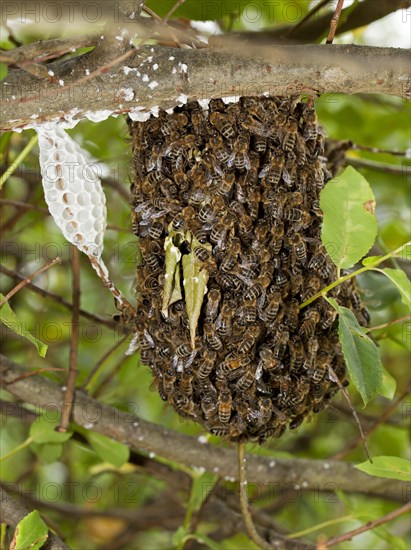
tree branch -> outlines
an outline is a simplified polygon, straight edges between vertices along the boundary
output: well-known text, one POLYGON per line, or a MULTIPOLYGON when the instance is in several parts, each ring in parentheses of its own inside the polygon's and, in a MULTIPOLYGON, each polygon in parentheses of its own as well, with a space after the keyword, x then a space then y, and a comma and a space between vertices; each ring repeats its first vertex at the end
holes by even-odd
MULTIPOLYGON (((94 400, 81 392, 76 392, 73 408, 73 419, 75 423, 88 428, 93 424, 93 430, 128 445, 134 451, 149 451, 190 467, 196 467, 217 473, 222 477, 236 477, 236 454, 232 448, 216 447, 198 442, 193 438, 137 418, 94 400)), ((262 484, 267 488, 295 488, 299 490, 328 491, 339 490, 376 496, 403 502, 407 500, 406 483, 369 476, 355 469, 351 464, 343 462, 300 459, 293 460, 252 455, 248 455, 247 460, 252 477, 250 481, 262 484)), ((8 391, 23 401, 41 407, 52 406, 61 409, 63 393, 57 384, 40 376, 32 376, 28 379, 16 379, 28 372, 4 356, 0 356, 0 381, 8 391)))
MULTIPOLYGON (((284 25, 257 32, 248 31, 235 33, 236 36, 244 38, 251 38, 260 43, 266 43, 276 41, 286 41, 290 42, 294 40, 300 43, 309 43, 318 40, 327 33, 333 13, 333 9, 320 16, 316 12, 315 17, 307 18, 307 21, 302 21, 294 25, 284 25)), ((341 25, 338 26, 336 36, 370 24, 400 9, 407 9, 411 4, 411 0, 372 0, 362 0, 353 10, 351 6, 343 10, 341 16, 341 25)), ((223 35, 217 35, 210 38, 210 44, 222 44, 226 37, 223 35)))
MULTIPOLYGON (((0 509, 2 521, 15 528, 20 521, 31 511, 26 508, 10 496, 7 491, 0 487, 0 509)), ((41 547, 45 550, 69 550, 67 546, 53 533, 49 532, 47 542, 41 547)))
POLYGON ((1 84, 1 120, 0 129, 5 131, 51 120, 71 121, 87 117, 87 112, 103 111, 100 118, 128 112, 135 107, 149 110, 155 107, 170 108, 187 100, 204 99, 228 96, 255 95, 267 93, 274 95, 340 93, 348 94, 367 93, 387 94, 402 97, 411 97, 411 77, 409 65, 409 51, 401 49, 366 47, 350 45, 334 45, 330 47, 318 45, 261 47, 233 40, 229 48, 222 50, 203 49, 199 50, 171 48, 160 46, 143 46, 124 62, 116 63, 93 79, 84 81, 85 75, 106 66, 105 49, 96 48, 87 54, 65 61, 56 61, 48 65, 61 85, 38 79, 20 70, 13 70, 1 84))

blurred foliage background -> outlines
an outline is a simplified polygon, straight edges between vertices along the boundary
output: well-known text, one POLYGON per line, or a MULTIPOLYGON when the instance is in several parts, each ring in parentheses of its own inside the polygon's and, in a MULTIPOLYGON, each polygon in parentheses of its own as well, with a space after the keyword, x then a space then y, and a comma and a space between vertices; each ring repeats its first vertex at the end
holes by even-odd
MULTIPOLYGON (((408 151, 407 157, 356 150, 347 153, 350 158, 371 160, 381 163, 381 169, 358 168, 370 182, 376 198, 379 235, 374 253, 389 252, 410 239, 410 177, 401 172, 402 167, 411 165, 410 105, 394 97, 326 95, 317 100, 318 116, 329 137, 381 149, 408 151), (384 169, 398 167, 398 174, 384 169)), ((128 357, 124 355, 131 337, 124 338, 121 327, 110 328, 116 310, 111 295, 105 290, 85 257, 81 255, 81 308, 104 320, 81 318, 77 382, 80 387, 93 373, 86 387, 88 392, 102 401, 151 421, 194 436, 204 436, 217 445, 224 445, 218 439, 203 433, 200 427, 189 421, 182 422, 173 411, 165 406, 156 392, 150 390, 151 378, 149 369, 139 366, 138 354, 128 357)), ((92 508, 143 508, 167 493, 167 485, 133 464, 122 468, 107 468, 97 454, 81 441, 69 440, 60 459, 51 462, 28 447, 1 463, 1 480, 16 483, 44 500, 92 508), (99 490, 96 498, 90 487, 95 485, 99 490), (60 489, 52 494, 52 486, 60 489)), ((70 248, 48 214, 41 187, 37 151, 35 146, 22 165, 8 180, 1 193, 2 228, 1 263, 4 268, 27 276, 56 255, 62 256, 62 264, 53 267, 34 281, 38 287, 71 302, 70 248), (20 201, 28 206, 14 206, 7 201, 20 201)), ((125 120, 120 116, 96 124, 85 120, 68 133, 101 164, 108 209, 108 226, 103 257, 116 284, 133 303, 132 289, 139 245, 132 233, 127 195, 132 174, 130 145, 125 120)), ((323 522, 331 522, 307 537, 315 541, 318 535, 334 536, 393 510, 393 503, 361 496, 336 496, 332 493, 306 494, 292 502, 273 490, 253 500, 253 505, 275 513, 275 522, 291 532, 309 529, 323 522)), ((61 367, 63 371, 44 374, 64 386, 69 352, 71 313, 56 301, 24 288, 11 299, 10 304, 27 329, 49 346, 45 359, 39 358, 34 347, 2 327, 2 351, 18 363, 32 368, 61 367)), ((325 459, 340 452, 356 437, 358 430, 344 400, 339 394, 331 407, 300 427, 263 447, 250 445, 248 451, 273 456, 287 456, 325 459)), ((156 550, 170 548, 173 531, 160 525, 136 530, 122 518, 76 517, 50 509, 46 511, 72 549, 139 548, 156 550), (121 547, 116 541, 126 533, 130 533, 121 547)), ((311 3, 302 0, 293 2, 294 12, 287 1, 196 2, 187 0, 172 17, 212 21, 204 31, 253 30, 295 23, 307 13, 311 3)), ((384 366, 397 382, 397 396, 409 385, 409 352, 411 341, 411 324, 410 320, 373 332, 380 348, 384 366)), ((371 326, 384 324, 408 315, 398 293, 382 275, 366 273, 359 280, 365 302, 371 313, 371 326)), ((368 443, 372 455, 393 455, 409 458, 410 452, 407 427, 411 408, 409 394, 389 419, 370 435, 368 443)), ((336 42, 404 46, 404 27, 398 12, 367 27, 337 38, 336 42), (396 20, 398 32, 388 31, 396 20)), ((396 522, 364 534, 343 545, 343 549, 388 548, 406 548, 411 544, 406 517, 396 522)), ((72 29, 60 30, 57 25, 34 26, 13 24, 6 28, 1 48, 14 48, 14 40, 24 43, 72 33, 72 29)), ((4 417, 0 438, 1 456, 15 449, 28 436, 28 426, 18 418, 4 417)), ((2 170, 13 161, 35 132, 28 130, 21 133, 6 133, 1 136, 0 147, 2 170)), ((363 410, 359 396, 351 389, 351 398, 366 429, 390 404, 383 396, 376 399, 363 410)), ((244 535, 238 534, 218 543, 218 548, 255 548, 244 535)), ((174 4, 174 0, 147 1, 147 6, 163 17, 174 4)), ((345 455, 345 460, 362 462, 365 458, 361 445, 345 455)), ((2 272, 1 291, 5 295, 18 281, 2 272)), ((179 505, 186 506, 188 495, 183 490, 173 497, 179 505)), ((217 527, 198 521, 197 532, 208 533, 217 527)), ((13 400, 6 390, 1 390, 1 400, 13 400)))

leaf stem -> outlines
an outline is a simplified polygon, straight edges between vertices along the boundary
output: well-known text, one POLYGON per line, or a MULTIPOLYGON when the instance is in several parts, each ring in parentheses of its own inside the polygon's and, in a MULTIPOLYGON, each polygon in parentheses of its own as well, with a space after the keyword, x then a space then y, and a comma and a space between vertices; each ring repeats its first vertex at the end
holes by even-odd
POLYGON ((318 292, 302 303, 299 307, 301 309, 307 306, 320 297, 324 296, 326 294, 331 290, 337 286, 350 279, 362 273, 367 271, 372 270, 381 263, 392 257, 398 256, 399 252, 407 246, 411 246, 411 240, 401 246, 395 250, 381 257, 379 257, 373 262, 349 274, 342 277, 338 277, 336 281, 335 281, 318 292))
POLYGON ((0 177, 0 190, 4 184, 7 180, 13 173, 17 167, 21 164, 37 142, 38 138, 37 134, 33 136, 26 146, 12 163, 0 177))
POLYGON ((22 443, 1 457, 0 458, 0 462, 2 462, 20 451, 28 446, 33 442, 33 438, 30 436, 22 443))
POLYGON ((305 536, 313 532, 317 531, 326 527, 338 524, 347 521, 354 519, 353 514, 348 514, 348 515, 326 521, 300 531, 287 535, 288 539, 300 538, 305 536))

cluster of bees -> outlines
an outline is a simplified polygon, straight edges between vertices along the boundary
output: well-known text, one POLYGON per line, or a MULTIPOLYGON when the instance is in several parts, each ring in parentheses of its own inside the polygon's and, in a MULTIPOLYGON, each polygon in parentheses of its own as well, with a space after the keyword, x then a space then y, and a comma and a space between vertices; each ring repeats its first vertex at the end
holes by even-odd
MULTIPOLYGON (((320 240, 322 214, 319 205, 319 193, 330 176, 324 155, 325 138, 318 123, 313 103, 289 97, 243 97, 236 103, 226 104, 220 99, 211 100, 207 111, 194 101, 169 113, 162 111, 145 122, 129 122, 134 157, 135 177, 131 190, 134 232, 139 238, 141 261, 137 268, 137 313, 133 321, 143 363, 151 368, 159 395, 181 415, 201 423, 208 431, 232 441, 248 440, 262 442, 272 436, 280 436, 287 427, 297 428, 309 413, 322 411, 339 388, 328 367, 333 369, 342 384, 347 384, 344 362, 338 340, 335 310, 322 298, 301 309, 299 305, 335 279, 337 271, 320 240), (182 238, 176 243, 182 255, 192 253, 209 276, 198 322, 193 347, 184 296, 170 305, 166 317, 162 312, 162 297, 166 274, 164 242, 171 230, 193 234, 197 247, 182 238)), ((361 324, 367 324, 368 314, 361 302, 351 279, 328 293, 341 305, 351 308, 361 324)))

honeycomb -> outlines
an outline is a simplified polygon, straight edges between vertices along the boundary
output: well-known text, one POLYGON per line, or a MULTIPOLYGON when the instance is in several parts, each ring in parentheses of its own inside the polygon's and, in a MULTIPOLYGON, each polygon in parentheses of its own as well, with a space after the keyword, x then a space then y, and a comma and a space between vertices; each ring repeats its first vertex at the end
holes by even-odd
MULTIPOLYGON (((137 313, 133 321, 140 348, 140 361, 151 369, 159 395, 180 415, 198 422, 207 430, 230 441, 255 441, 261 443, 299 426, 310 413, 317 413, 326 407, 339 387, 328 371, 331 366, 342 384, 347 385, 345 365, 339 344, 335 310, 322 297, 301 310, 299 305, 336 278, 336 269, 321 242, 322 213, 319 206, 319 192, 331 177, 324 154, 325 140, 312 103, 293 97, 243 97, 236 103, 226 104, 220 99, 211 100, 206 111, 195 101, 141 123, 129 120, 135 172, 131 190, 133 232, 139 239, 142 259, 136 269, 137 313), (205 275, 206 285, 194 327, 187 308, 188 296, 182 267, 185 258, 195 264, 198 275, 205 275), (169 277, 167 253, 174 252, 174 289, 178 291, 163 305, 169 277)), ((350 280, 329 292, 339 304, 351 309, 361 324, 367 324, 368 313, 361 303, 354 281, 350 280)))
POLYGON ((92 167, 91 163, 87 161, 79 145, 61 128, 56 125, 51 128, 38 128, 41 173, 46 203, 53 218, 67 240, 78 247, 82 252, 99 259, 102 253, 104 233, 106 226, 106 199, 100 181, 92 167))

